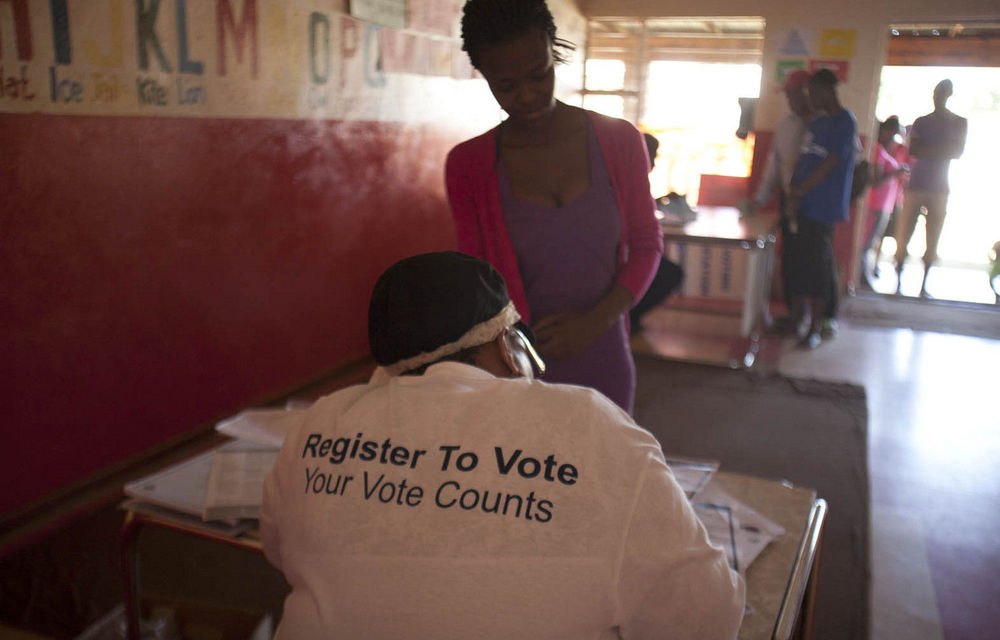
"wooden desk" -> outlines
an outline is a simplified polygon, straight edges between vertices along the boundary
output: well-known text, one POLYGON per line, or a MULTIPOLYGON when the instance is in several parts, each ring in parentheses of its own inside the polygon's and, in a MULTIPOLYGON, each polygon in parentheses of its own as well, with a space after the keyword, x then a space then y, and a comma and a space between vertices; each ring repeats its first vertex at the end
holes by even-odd
MULTIPOLYGON (((719 471, 713 479, 724 491, 785 528, 786 534, 774 540, 760 554, 746 572, 748 612, 742 624, 739 636, 741 640, 771 640, 808 639, 811 631, 822 538, 827 504, 811 490, 744 475, 719 471)), ((163 529, 260 554, 260 543, 255 530, 228 534, 196 518, 129 500, 123 506, 127 511, 122 540, 122 567, 130 640, 139 639, 139 605, 140 597, 137 545, 138 536, 146 529, 163 529)))
POLYGON ((824 500, 817 498, 815 491, 749 476, 719 471, 711 481, 720 484, 724 491, 784 527, 787 534, 772 541, 746 570, 748 612, 743 620, 739 635, 740 640, 772 640, 807 639, 811 636, 815 599, 827 505, 824 500))
POLYGON ((202 609, 213 611, 201 621, 218 623, 234 611, 259 619, 265 612, 279 617, 288 588, 281 573, 265 560, 255 528, 241 533, 224 532, 191 517, 127 500, 123 507, 126 511, 121 540, 121 563, 128 639, 140 640, 140 611, 144 596, 147 601, 170 604, 176 601, 200 604, 202 609))
POLYGON ((744 219, 735 207, 707 207, 698 207, 697 219, 682 226, 663 225, 665 255, 684 269, 684 280, 680 291, 659 307, 649 311, 643 319, 643 329, 633 342, 633 349, 666 357, 736 368, 752 366, 756 359, 761 331, 768 321, 768 307, 774 260, 776 216, 760 215, 744 219))

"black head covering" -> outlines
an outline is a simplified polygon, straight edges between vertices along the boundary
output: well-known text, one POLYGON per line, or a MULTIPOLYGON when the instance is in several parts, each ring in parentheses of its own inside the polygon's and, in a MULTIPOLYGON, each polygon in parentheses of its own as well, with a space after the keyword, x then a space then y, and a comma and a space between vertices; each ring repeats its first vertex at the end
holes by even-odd
MULTIPOLYGON (((404 259, 389 267, 379 278, 374 287, 369 307, 368 326, 370 348, 377 365, 388 367, 449 345, 457 346, 440 357, 489 341, 519 319, 512 307, 503 277, 488 262, 457 252, 439 252, 422 254, 404 259), (501 324, 492 335, 475 344, 455 344, 475 327, 490 322, 501 324)), ((428 361, 403 368, 417 368, 428 361)))

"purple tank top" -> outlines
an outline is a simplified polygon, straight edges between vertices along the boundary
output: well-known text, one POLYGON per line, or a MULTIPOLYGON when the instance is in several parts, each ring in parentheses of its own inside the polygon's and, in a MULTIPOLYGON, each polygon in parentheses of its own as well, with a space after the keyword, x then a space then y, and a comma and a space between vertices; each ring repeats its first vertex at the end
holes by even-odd
MULTIPOLYGON (((617 274, 617 251, 621 236, 621 219, 614 191, 595 133, 588 123, 588 151, 590 170, 590 186, 582 195, 561 207, 538 204, 515 198, 503 162, 498 162, 500 197, 505 222, 514 248, 532 317, 536 320, 554 312, 579 311, 593 307, 614 285, 617 274)), ((595 388, 631 414, 634 397, 635 370, 624 315, 614 325, 580 353, 564 360, 546 362, 545 381, 574 384, 595 388)))

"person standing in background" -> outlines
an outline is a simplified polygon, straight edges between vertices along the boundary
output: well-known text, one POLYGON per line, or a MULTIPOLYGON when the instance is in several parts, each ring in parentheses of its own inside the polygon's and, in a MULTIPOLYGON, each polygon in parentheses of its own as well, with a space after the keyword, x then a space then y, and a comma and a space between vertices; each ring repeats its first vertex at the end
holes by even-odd
POLYGON ((908 184, 909 176, 909 169, 912 165, 912 160, 908 153, 906 142, 908 135, 908 130, 900 124, 895 147, 892 154, 898 165, 907 167, 907 172, 900 177, 895 201, 885 229, 882 235, 877 241, 875 252, 875 260, 872 266, 872 272, 875 278, 880 278, 880 268, 879 261, 882 254, 883 241, 887 237, 895 238, 898 222, 904 202, 904 194, 908 184))
POLYGON ((487 260, 504 276, 515 306, 536 333, 538 348, 548 367, 543 381, 577 384, 599 390, 627 412, 632 412, 635 390, 635 367, 630 348, 627 311, 643 296, 659 265, 664 243, 648 181, 649 159, 642 135, 631 123, 568 105, 554 98, 555 66, 573 45, 557 37, 553 18, 543 0, 469 0, 463 7, 462 41, 473 67, 480 71, 507 117, 499 126, 452 149, 446 161, 446 187, 462 252, 487 260))
POLYGON ((947 202, 949 193, 948 174, 951 160, 961 157, 966 141, 968 124, 966 119, 948 110, 946 105, 953 92, 953 83, 946 78, 936 85, 933 92, 934 112, 917 119, 913 124, 910 133, 908 153, 914 158, 909 184, 904 197, 904 204, 896 231, 897 246, 895 259, 897 276, 897 294, 901 293, 901 275, 908 252, 907 246, 914 231, 918 214, 921 208, 926 209, 926 248, 923 258, 924 269, 920 293, 920 297, 927 297, 926 284, 929 271, 937 258, 937 248, 946 215, 947 202))
POLYGON ((796 236, 791 253, 793 265, 789 272, 792 277, 788 287, 798 308, 803 300, 810 313, 810 326, 800 345, 813 349, 821 343, 824 324, 834 319, 824 317, 837 290, 836 266, 833 256, 833 226, 848 219, 852 178, 856 155, 857 124, 854 115, 840 104, 836 89, 839 80, 830 69, 820 69, 808 79, 809 102, 818 115, 809 122, 786 202, 786 214, 789 218, 789 230, 796 236))
MULTIPOLYGON (((754 215, 769 202, 776 191, 779 198, 779 212, 782 244, 781 265, 783 293, 789 316, 775 320, 773 329, 781 333, 795 331, 796 319, 805 317, 805 308, 793 309, 793 297, 788 288, 790 277, 788 271, 792 266, 792 261, 789 257, 790 248, 795 239, 788 229, 789 219, 785 211, 785 203, 799 156, 802 140, 813 113, 806 92, 810 75, 807 71, 799 69, 787 75, 781 89, 785 95, 790 112, 778 124, 763 176, 754 198, 746 203, 745 210, 748 215, 754 215)), ((798 304, 804 304, 798 299, 798 304)))
POLYGON ((879 125, 875 155, 873 162, 874 173, 867 208, 872 220, 870 230, 862 249, 861 268, 861 282, 869 289, 873 289, 872 280, 879 255, 878 251, 890 217, 897 201, 898 192, 902 187, 900 182, 909 170, 905 164, 901 165, 895 156, 900 127, 898 117, 892 115, 879 125), (875 251, 874 260, 870 256, 869 251, 875 251))

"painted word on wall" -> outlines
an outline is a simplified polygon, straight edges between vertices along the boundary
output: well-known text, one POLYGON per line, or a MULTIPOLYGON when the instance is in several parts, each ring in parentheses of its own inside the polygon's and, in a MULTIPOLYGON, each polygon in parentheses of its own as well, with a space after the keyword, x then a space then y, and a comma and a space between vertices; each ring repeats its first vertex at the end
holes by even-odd
POLYGON ((393 120, 413 117, 394 107, 406 90, 394 88, 394 79, 408 75, 431 76, 450 81, 472 78, 472 71, 453 32, 442 35, 448 20, 457 25, 458 0, 429 1, 436 17, 430 31, 394 30, 354 19, 341 11, 342 2, 327 0, 0 0, 0 112, 16 113, 39 112, 60 114, 369 119, 393 120))

